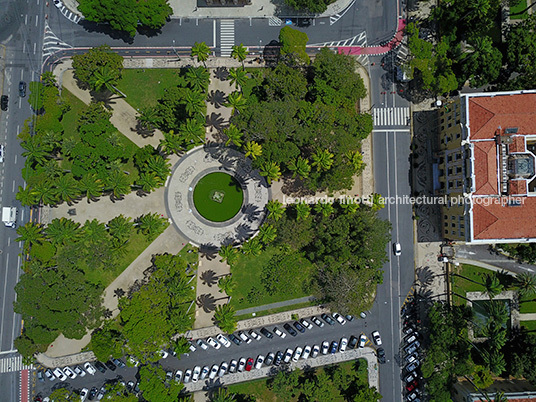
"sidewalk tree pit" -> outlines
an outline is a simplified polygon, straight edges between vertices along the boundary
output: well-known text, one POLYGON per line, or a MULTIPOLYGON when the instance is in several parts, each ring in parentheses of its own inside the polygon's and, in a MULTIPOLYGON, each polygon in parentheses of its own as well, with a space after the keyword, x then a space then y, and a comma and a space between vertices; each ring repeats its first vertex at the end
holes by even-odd
POLYGON ((209 221, 216 222, 224 222, 229 220, 235 216, 240 210, 242 206, 244 197, 243 191, 239 182, 232 176, 226 173, 217 172, 210 173, 200 179, 193 190, 193 198, 195 207, 199 214, 209 221))

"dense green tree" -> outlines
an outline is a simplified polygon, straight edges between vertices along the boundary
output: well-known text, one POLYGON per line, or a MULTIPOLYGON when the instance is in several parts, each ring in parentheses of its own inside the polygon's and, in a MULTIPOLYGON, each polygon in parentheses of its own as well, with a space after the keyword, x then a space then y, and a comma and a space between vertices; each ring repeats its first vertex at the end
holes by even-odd
POLYGON ((243 243, 240 249, 243 254, 248 255, 257 256, 261 254, 263 246, 260 242, 258 237, 255 237, 243 243))
POLYGON ((236 91, 233 92, 231 92, 227 97, 227 101, 225 105, 232 108, 232 112, 233 114, 242 112, 246 106, 247 102, 246 98, 240 92, 236 91))
POLYGON ((166 382, 166 373, 161 367, 157 366, 148 365, 146 366, 142 366, 139 371, 140 379, 139 387, 142 393, 143 398, 148 401, 169 402, 176 402, 180 393, 184 386, 182 383, 178 383, 174 381, 166 382))
MULTIPOLYGON (((305 33, 285 25, 280 31, 279 36, 279 41, 281 46, 280 51, 281 55, 290 55, 294 57, 303 63, 308 64, 310 63, 310 59, 306 52, 306 45, 308 41, 308 37, 305 33)), ((293 1, 291 0, 284 0, 287 1, 293 1)))
MULTIPOLYGON (((111 50, 110 46, 102 45, 101 46, 93 48, 82 54, 73 56, 73 68, 75 73, 75 77, 86 86, 89 86, 93 79, 96 73, 105 67, 119 78, 120 78, 123 65, 123 58, 119 55, 111 50)), ((98 9, 91 11, 97 13, 98 9)), ((81 3, 81 7, 84 8, 84 7, 81 3)), ((100 2, 102 0, 96 0, 100 2)), ((86 13, 81 10, 84 14, 86 13)))
POLYGON ((40 244, 44 240, 43 231, 43 226, 39 224, 32 222, 28 222, 24 225, 18 227, 16 231, 19 236, 15 241, 24 242, 25 244, 25 249, 29 248, 32 244, 40 244))
POLYGON ((169 0, 141 0, 137 2, 138 25, 154 30, 158 30, 163 27, 173 13, 173 9, 169 6, 169 0))
POLYGON ((224 133, 227 137, 228 138, 225 144, 227 146, 229 146, 232 142, 235 146, 240 147, 242 146, 242 134, 235 125, 231 123, 229 126, 224 129, 224 133))
POLYGON ((328 202, 324 202, 320 201, 315 206, 315 211, 322 214, 324 217, 328 217, 333 214, 335 210, 332 204, 328 202))
POLYGON ((262 146, 254 141, 249 141, 245 144, 244 148, 246 152, 245 155, 246 157, 251 156, 253 160, 254 159, 255 159, 261 155, 262 155, 262 146))
POLYGON ((484 281, 485 293, 490 297, 488 298, 492 299, 496 296, 503 291, 503 286, 500 281, 498 277, 495 273, 491 274, 487 274, 483 276, 484 281))
POLYGON ((30 206, 34 205, 38 203, 38 194, 31 186, 27 186, 26 189, 19 185, 18 191, 16 195, 16 199, 21 202, 22 206, 30 206))
POLYGON ((479 87, 489 83, 495 82, 499 76, 502 65, 502 52, 494 46, 491 38, 487 36, 475 38, 472 44, 473 48, 473 52, 464 56, 466 56, 462 61, 462 68, 472 87, 479 87))
POLYGON ((266 161, 266 162, 262 164, 260 171, 260 175, 265 176, 269 185, 273 182, 271 181, 278 181, 281 176, 281 171, 279 166, 276 162, 272 162, 266 161))
POLYGON ((54 181, 55 191, 57 199, 68 203, 69 205, 76 199, 80 196, 80 192, 78 184, 71 172, 66 174, 62 175, 54 181))
POLYGON ((115 328, 112 321, 107 321, 102 328, 98 329, 92 333, 90 346, 91 352, 92 350, 99 361, 106 361, 112 357, 121 357, 123 354, 122 347, 124 343, 124 340, 119 330, 115 328))
POLYGON ((183 142, 180 136, 176 134, 172 131, 163 133, 164 139, 160 139, 160 144, 159 146, 161 151, 166 155, 175 154, 179 155, 183 149, 183 142))
POLYGON ((285 212, 285 208, 283 204, 277 200, 269 200, 266 206, 266 207, 269 212, 268 218, 277 221, 282 217, 285 212))
POLYGON ((216 306, 213 319, 215 324, 225 333, 229 334, 236 331, 237 325, 237 320, 235 316, 235 310, 233 306, 229 304, 225 304, 216 306))
POLYGON ((156 213, 141 215, 136 221, 136 226, 138 231, 146 236, 149 241, 151 241, 155 239, 164 231, 167 226, 167 220, 162 216, 160 216, 156 213))
POLYGON ((221 293, 225 293, 229 296, 231 296, 234 290, 236 289, 237 285, 236 281, 233 279, 232 275, 227 275, 219 279, 218 283, 218 287, 219 287, 221 293))
POLYGON ((230 68, 229 71, 229 78, 231 85, 234 85, 236 89, 240 89, 244 86, 248 79, 246 71, 242 68, 230 68))
POLYGON ((80 224, 69 219, 63 217, 59 218, 55 218, 49 223, 45 229, 46 234, 51 243, 55 245, 64 245, 70 242, 75 242, 80 238, 81 234, 80 224))
POLYGON ((311 167, 308 160, 303 158, 300 155, 297 159, 293 159, 289 162, 288 167, 293 173, 293 178, 297 175, 301 178, 306 178, 308 177, 311 170, 311 167))
POLYGON ((310 216, 311 210, 311 206, 308 204, 303 202, 299 202, 294 205, 294 207, 296 211, 296 219, 298 220, 302 220, 306 219, 310 216))
POLYGON ((272 378, 268 384, 271 389, 280 401, 289 401, 295 398, 299 393, 299 374, 298 370, 288 371, 281 370, 272 378))
POLYGON ((333 2, 333 0, 285 0, 285 4, 295 9, 300 11, 304 11, 315 14, 319 14, 323 13, 327 10, 327 6, 333 2))
POLYGON ((191 149, 198 145, 204 144, 205 129, 202 123, 197 120, 193 119, 187 119, 184 124, 179 127, 179 134, 181 138, 186 149, 191 149))
POLYGON ((201 92, 206 93, 209 85, 210 79, 210 74, 206 68, 200 67, 192 67, 187 69, 185 77, 187 84, 192 90, 201 92))
POLYGON ((196 57, 198 62, 202 62, 206 69, 206 61, 207 61, 210 54, 210 49, 206 44, 205 42, 195 42, 193 47, 191 49, 191 55, 192 57, 196 57))
POLYGON ((211 402, 232 402, 236 401, 235 394, 231 393, 225 388, 218 388, 216 392, 211 396, 210 401, 211 402))
POLYGON ((518 288, 518 291, 521 297, 525 297, 532 296, 536 295, 536 275, 528 272, 517 273, 515 282, 518 288))
POLYGON ((244 61, 249 53, 246 47, 241 43, 238 45, 233 45, 232 48, 231 57, 237 60, 242 63, 243 68, 244 66, 244 61))
MULTIPOLYGON (((277 236, 277 232, 276 228, 272 225, 265 223, 260 227, 258 237, 262 243, 266 245, 271 243, 275 240, 277 236)), ((277 211, 276 214, 277 216, 277 211)))
POLYGON ((238 252, 236 248, 233 247, 233 245, 229 244, 221 247, 219 251, 219 256, 221 257, 220 262, 227 262, 228 265, 232 266, 236 261, 237 255, 238 257, 238 252))
POLYGON ((41 145, 37 136, 28 138, 30 139, 21 143, 21 147, 26 150, 21 154, 27 159, 27 163, 31 166, 40 165, 44 164, 49 155, 45 148, 41 145))
POLYGON ((119 71, 112 69, 107 65, 105 65, 93 73, 89 83, 94 91, 98 91, 107 90, 113 93, 118 92, 114 85, 118 82, 120 75, 119 71))
POLYGON ((122 214, 115 217, 108 222, 108 230, 112 239, 114 247, 119 247, 125 244, 130 238, 134 228, 131 217, 126 217, 122 214))
POLYGON ((332 167, 333 163, 333 159, 334 155, 326 149, 318 150, 312 155, 313 162, 312 165, 315 166, 318 171, 324 171, 328 170, 332 167))
POLYGON ((104 188, 102 180, 94 173, 86 173, 78 182, 78 188, 87 199, 89 203, 90 200, 96 200, 97 197, 101 196, 104 188))
POLYGON ((187 92, 184 99, 186 112, 191 116, 204 112, 206 108, 205 103, 205 99, 204 95, 197 91, 193 90, 187 92))
POLYGON ((122 199, 124 195, 129 194, 131 187, 130 179, 124 172, 115 171, 106 177, 105 184, 105 188, 110 191, 114 199, 122 199))

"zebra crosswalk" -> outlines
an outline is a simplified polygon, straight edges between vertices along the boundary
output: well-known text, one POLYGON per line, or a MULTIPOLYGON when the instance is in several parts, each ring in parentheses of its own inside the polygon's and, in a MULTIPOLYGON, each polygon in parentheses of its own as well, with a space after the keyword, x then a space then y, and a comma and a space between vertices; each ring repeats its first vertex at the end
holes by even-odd
POLYGON ((66 6, 62 5, 61 4, 61 8, 59 10, 65 17, 74 23, 79 23, 79 22, 82 18, 76 14, 70 11, 66 6))
POLYGON ((388 108, 373 108, 373 123, 375 127, 382 126, 408 126, 410 122, 410 112, 409 107, 392 107, 388 108))
POLYGON ((24 365, 22 361, 22 356, 18 354, 12 357, 7 357, 0 359, 0 373, 17 372, 26 369, 33 369, 33 365, 24 365))
POLYGON ((282 20, 279 18, 274 16, 270 16, 272 17, 269 17, 268 24, 270 26, 281 26, 282 24, 282 20))
POLYGON ((232 47, 235 41, 235 26, 234 20, 221 20, 220 25, 220 56, 225 57, 229 57, 232 51, 232 47))
POLYGON ((45 22, 45 31, 43 43, 43 59, 45 59, 52 54, 59 50, 65 49, 72 48, 72 46, 64 42, 57 37, 54 33, 49 26, 47 22, 45 22))
MULTIPOLYGON (((329 48, 338 47, 367 47, 367 40, 366 31, 364 31, 359 34, 349 38, 336 41, 319 43, 311 44, 310 47, 331 47, 329 48)), ((368 65, 368 55, 358 55, 357 60, 361 65, 366 66, 368 65)))

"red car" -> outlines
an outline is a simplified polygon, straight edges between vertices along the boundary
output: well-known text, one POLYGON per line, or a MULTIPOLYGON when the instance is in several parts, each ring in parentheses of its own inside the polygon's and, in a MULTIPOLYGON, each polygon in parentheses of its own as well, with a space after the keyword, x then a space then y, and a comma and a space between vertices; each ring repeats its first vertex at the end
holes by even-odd
POLYGON ((413 380, 411 383, 406 386, 406 390, 409 392, 413 391, 416 388, 418 384, 417 380, 413 380))
POLYGON ((247 371, 251 371, 252 368, 254 363, 254 359, 252 358, 248 358, 248 361, 247 359, 245 370, 247 371))

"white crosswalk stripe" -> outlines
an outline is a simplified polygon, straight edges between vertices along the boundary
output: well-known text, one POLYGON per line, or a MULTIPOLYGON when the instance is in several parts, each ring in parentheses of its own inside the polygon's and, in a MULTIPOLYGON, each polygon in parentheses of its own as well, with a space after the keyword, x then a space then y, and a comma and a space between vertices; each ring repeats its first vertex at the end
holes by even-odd
POLYGON ((22 356, 17 354, 16 356, 11 357, 7 357, 0 359, 0 373, 15 372, 20 371, 24 369, 33 369, 33 365, 24 365, 22 361, 22 356))
POLYGON ((330 17, 330 25, 332 25, 338 21, 342 16, 340 14, 336 14, 331 16, 330 17))
POLYGON ((375 127, 382 126, 408 126, 410 122, 410 111, 408 107, 392 107, 388 108, 373 108, 373 123, 375 127))
POLYGON ((232 51, 232 47, 235 41, 235 33, 234 20, 221 20, 220 27, 220 56, 225 57, 229 57, 232 51))
POLYGON ((47 22, 45 22, 45 33, 43 43, 43 59, 46 59, 50 55, 59 50, 65 49, 72 48, 72 46, 60 40, 52 31, 49 26, 47 22))
POLYGON ((81 19, 81 17, 77 15, 70 11, 67 7, 63 6, 62 6, 60 10, 60 11, 66 18, 75 23, 78 23, 81 19))
POLYGON ((274 16, 273 16, 271 17, 270 17, 268 22, 269 26, 280 26, 282 25, 282 21, 281 19, 274 16))

